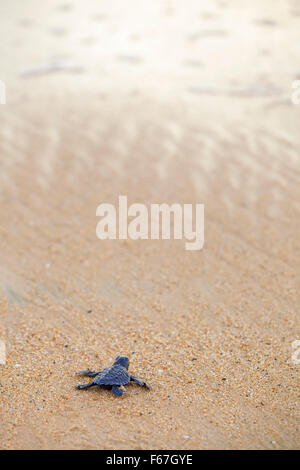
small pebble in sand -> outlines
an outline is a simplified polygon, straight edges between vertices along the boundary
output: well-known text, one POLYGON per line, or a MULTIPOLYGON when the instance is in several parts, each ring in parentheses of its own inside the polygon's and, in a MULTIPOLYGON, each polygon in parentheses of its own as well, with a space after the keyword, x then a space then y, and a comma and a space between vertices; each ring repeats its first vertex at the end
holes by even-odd
POLYGON ((54 27, 52 28, 51 28, 50 32, 56 36, 63 36, 67 34, 67 31, 63 28, 58 27, 54 27))
POLYGON ((121 61, 122 61, 134 64, 134 63, 138 63, 142 62, 143 59, 141 57, 132 55, 124 54, 119 54, 117 58, 121 61))

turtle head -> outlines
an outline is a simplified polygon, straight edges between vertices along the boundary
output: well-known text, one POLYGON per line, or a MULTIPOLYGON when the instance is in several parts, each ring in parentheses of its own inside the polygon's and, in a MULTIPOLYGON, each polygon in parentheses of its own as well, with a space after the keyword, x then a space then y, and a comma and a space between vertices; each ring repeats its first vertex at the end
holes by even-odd
POLYGON ((123 367, 127 369, 128 369, 129 365, 129 361, 128 357, 124 356, 117 356, 114 362, 114 365, 118 365, 123 367))

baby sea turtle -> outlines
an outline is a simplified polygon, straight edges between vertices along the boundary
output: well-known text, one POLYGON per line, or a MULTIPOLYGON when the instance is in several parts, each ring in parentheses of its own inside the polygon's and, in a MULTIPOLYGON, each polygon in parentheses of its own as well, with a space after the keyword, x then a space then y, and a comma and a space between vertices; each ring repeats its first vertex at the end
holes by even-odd
POLYGON ((109 387, 112 391, 113 394, 120 396, 126 391, 120 388, 120 386, 128 384, 131 381, 150 390, 150 386, 146 382, 142 381, 128 373, 129 359, 125 356, 117 356, 112 366, 103 370, 98 372, 89 370, 83 371, 78 372, 78 374, 91 376, 95 377, 90 383, 76 386, 77 389, 86 389, 92 386, 109 387))

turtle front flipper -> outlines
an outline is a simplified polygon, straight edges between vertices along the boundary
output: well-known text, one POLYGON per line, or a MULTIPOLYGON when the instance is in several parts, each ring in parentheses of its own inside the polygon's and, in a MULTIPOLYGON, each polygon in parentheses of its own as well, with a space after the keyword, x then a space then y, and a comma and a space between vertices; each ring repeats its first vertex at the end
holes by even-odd
POLYGON ((118 396, 120 396, 124 394, 125 392, 126 394, 125 390, 121 389, 120 386, 116 385, 113 385, 112 388, 112 393, 118 396))
POLYGON ((142 381, 134 376, 130 376, 130 380, 141 386, 145 387, 150 390, 151 389, 150 385, 143 381, 142 381))
POLYGON ((99 372, 95 371, 86 370, 84 371, 80 371, 75 374, 78 375, 82 375, 95 376, 99 374, 101 372, 97 371, 99 372))

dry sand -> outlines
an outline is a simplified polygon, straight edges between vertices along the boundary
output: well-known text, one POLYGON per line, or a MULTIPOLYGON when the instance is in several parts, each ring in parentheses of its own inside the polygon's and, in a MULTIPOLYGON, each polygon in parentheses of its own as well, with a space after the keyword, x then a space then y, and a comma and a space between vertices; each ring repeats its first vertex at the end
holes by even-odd
POLYGON ((292 360, 292 342, 300 338, 299 319, 300 106, 291 104, 291 84, 299 75, 300 9, 297 1, 232 1, 200 2, 131 0, 102 2, 70 1, 65 3, 9 0, 0 4, 1 57, 0 78, 7 84, 7 104, 0 106, 0 304, 1 334, 7 349, 7 364, 0 366, 0 444, 2 449, 116 449, 299 448, 299 367, 292 360), (205 203, 205 245, 202 251, 187 252, 182 241, 101 241, 96 238, 96 207, 103 202, 117 203, 119 194, 127 194, 129 202, 205 203), (131 372, 153 385, 150 392, 131 385, 121 399, 106 390, 75 391, 76 370, 103 368, 119 353, 130 355, 131 372))

